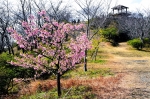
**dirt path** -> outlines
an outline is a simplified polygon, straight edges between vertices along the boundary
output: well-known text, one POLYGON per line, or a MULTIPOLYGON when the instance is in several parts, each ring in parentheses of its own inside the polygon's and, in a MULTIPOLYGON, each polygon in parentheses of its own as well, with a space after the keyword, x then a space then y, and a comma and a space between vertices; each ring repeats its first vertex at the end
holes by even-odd
POLYGON ((125 75, 122 79, 122 81, 120 85, 119 86, 128 90, 129 90, 129 92, 125 99, 150 99, 150 52, 146 52, 142 51, 131 50, 127 44, 125 43, 120 43, 118 47, 113 47, 106 44, 101 44, 102 48, 103 46, 107 46, 106 49, 103 49, 110 57, 108 61, 109 61, 107 65, 106 63, 106 67, 108 67, 114 70, 114 72, 119 73, 124 73, 125 75))

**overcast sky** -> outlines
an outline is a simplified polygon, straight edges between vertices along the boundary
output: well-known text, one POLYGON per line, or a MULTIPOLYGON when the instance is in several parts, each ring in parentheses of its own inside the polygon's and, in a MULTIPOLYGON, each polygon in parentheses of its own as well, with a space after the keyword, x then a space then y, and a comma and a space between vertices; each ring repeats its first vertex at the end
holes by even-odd
POLYGON ((129 10, 132 11, 136 11, 140 9, 142 10, 149 9, 150 9, 150 0, 112 0, 112 5, 110 6, 117 4, 115 5, 120 5, 118 4, 123 5, 129 7, 129 10))
MULTIPOLYGON (((129 7, 129 11, 132 11, 130 12, 135 11, 135 12, 140 9, 142 10, 145 9, 143 10, 148 9, 150 10, 150 0, 112 0, 111 7, 111 8, 116 5, 123 5, 129 7)), ((75 0, 63 0, 63 1, 68 2, 70 2, 67 4, 73 4, 73 2, 71 2, 75 0)), ((17 1, 20 1, 18 0, 8 0, 14 3, 17 1)), ((74 8, 79 9, 77 7, 74 8)), ((58 0, 53 0, 56 1, 58 0)), ((99 0, 95 0, 97 1, 99 0)))

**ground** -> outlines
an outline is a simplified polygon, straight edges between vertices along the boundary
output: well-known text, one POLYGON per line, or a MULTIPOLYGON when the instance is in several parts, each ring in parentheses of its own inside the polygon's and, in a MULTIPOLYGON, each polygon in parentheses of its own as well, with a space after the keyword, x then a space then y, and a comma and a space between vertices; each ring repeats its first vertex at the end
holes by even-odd
MULTIPOLYGON (((122 43, 119 43, 119 46, 114 47, 109 43, 103 42, 100 44, 100 48, 98 53, 97 60, 105 60, 105 62, 103 63, 96 63, 88 62, 88 71, 92 70, 94 71, 96 70, 100 70, 104 68, 108 68, 115 74, 113 75, 106 76, 104 77, 98 76, 94 78, 90 78, 88 77, 92 74, 89 74, 83 71, 83 64, 76 69, 72 72, 66 75, 61 79, 62 89, 67 89, 68 91, 66 96, 69 96, 69 92, 72 88, 74 86, 78 86, 82 85, 90 87, 91 89, 85 91, 89 91, 84 93, 93 92, 96 97, 93 99, 150 99, 150 52, 147 51, 149 50, 138 50, 134 49, 128 45, 127 44, 126 42, 122 43), (79 75, 77 74, 80 73, 79 75)), ((55 87, 56 86, 56 82, 55 78, 54 80, 49 79, 49 80, 42 81, 36 80, 38 81, 34 81, 25 88, 21 88, 23 89, 18 93, 23 94, 25 94, 29 93, 30 94, 34 94, 39 88, 43 91, 47 91, 55 87)), ((86 97, 82 99, 91 99, 88 97, 86 97)), ((66 98, 69 99, 75 99, 73 98, 66 98)), ((52 99, 50 98, 45 98, 48 99, 52 99)), ((92 73, 96 73, 98 72, 94 72, 92 73)), ((74 95, 77 96, 77 94, 74 95)), ((88 58, 90 57, 89 55, 88 58)))
POLYGON ((124 75, 122 79, 121 78, 121 82, 118 86, 127 90, 127 92, 126 96, 123 97, 126 99, 150 99, 150 56, 149 52, 143 51, 137 51, 131 48, 126 44, 128 43, 120 43, 118 47, 113 47, 108 45, 110 44, 103 43, 99 46, 104 47, 104 46, 107 48, 103 49, 107 54, 111 58, 107 58, 109 63, 105 64, 105 67, 111 68, 114 72, 119 73, 125 74, 124 75))

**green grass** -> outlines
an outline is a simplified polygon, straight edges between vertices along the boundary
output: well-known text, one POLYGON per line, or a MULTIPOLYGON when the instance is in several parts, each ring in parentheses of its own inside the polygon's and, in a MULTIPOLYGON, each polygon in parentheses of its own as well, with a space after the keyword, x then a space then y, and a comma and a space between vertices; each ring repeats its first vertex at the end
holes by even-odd
POLYGON ((106 63, 106 60, 88 60, 89 63, 98 63, 102 64, 106 63))
POLYGON ((69 89, 64 89, 62 90, 62 94, 60 98, 58 98, 57 93, 57 89, 55 88, 47 92, 37 92, 37 93, 30 96, 24 96, 19 99, 96 99, 96 95, 90 91, 92 90, 91 88, 86 86, 81 85, 79 86, 74 86, 69 89))
POLYGON ((100 68, 102 69, 94 68, 90 68, 90 70, 89 68, 87 72, 86 70, 86 72, 80 69, 73 70, 68 72, 61 77, 65 79, 72 78, 76 78, 80 77, 87 78, 93 78, 103 76, 111 76, 115 74, 108 68, 100 68))

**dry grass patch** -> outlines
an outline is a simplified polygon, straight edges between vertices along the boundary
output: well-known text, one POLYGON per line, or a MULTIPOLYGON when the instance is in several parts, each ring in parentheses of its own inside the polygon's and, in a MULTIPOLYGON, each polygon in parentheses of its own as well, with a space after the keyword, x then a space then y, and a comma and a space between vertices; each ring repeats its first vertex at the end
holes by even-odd
POLYGON ((55 86, 56 88, 56 81, 54 80, 44 80, 46 81, 40 80, 35 80, 37 81, 32 81, 31 83, 27 85, 22 87, 22 88, 19 92, 20 95, 29 95, 34 94, 39 91, 39 92, 42 91, 47 91, 54 88, 55 86))
MULTIPOLYGON (((79 93, 83 93, 84 96, 89 97, 96 97, 95 99, 100 97, 105 98, 111 97, 113 93, 115 95, 119 95, 123 94, 124 91, 125 93, 125 89, 123 89, 117 86, 121 83, 120 82, 121 78, 125 75, 122 74, 118 74, 118 75, 110 77, 101 77, 101 76, 96 78, 90 79, 84 79, 78 78, 72 79, 74 78, 68 79, 62 79, 61 81, 62 91, 64 91, 62 97, 73 97, 68 95, 73 95, 73 93, 75 93, 74 96, 78 96, 78 94, 82 96, 83 95, 79 93), (80 92, 80 91, 84 91, 85 92, 80 92), (85 93, 88 91, 88 94, 85 93)), ((30 88, 30 92, 32 92, 28 95, 33 95, 38 92, 42 92, 51 93, 51 90, 53 90, 53 94, 54 92, 56 95, 57 91, 55 90, 55 91, 52 89, 57 89, 56 88, 56 81, 52 80, 46 80, 44 81, 36 81, 31 83, 28 88, 30 88)), ((50 98, 46 97, 48 98, 46 99, 52 99, 50 98)), ((70 99, 72 98, 68 98, 66 99, 70 99)), ((24 94, 25 92, 27 96, 27 94, 25 91, 24 94)))
POLYGON ((94 93, 96 97, 97 98, 108 99, 110 97, 118 96, 122 97, 122 95, 125 96, 127 94, 126 89, 120 88, 119 85, 123 76, 125 75, 122 74, 117 74, 119 75, 108 77, 99 77, 91 79, 74 79, 62 80, 62 86, 64 89, 68 89, 74 86, 86 86, 90 88, 91 88, 91 93, 94 93))

